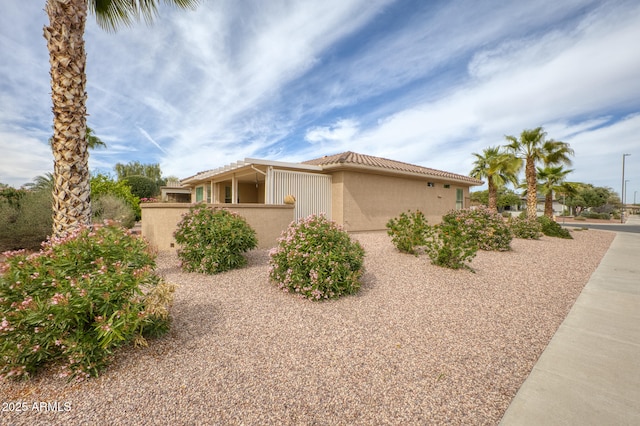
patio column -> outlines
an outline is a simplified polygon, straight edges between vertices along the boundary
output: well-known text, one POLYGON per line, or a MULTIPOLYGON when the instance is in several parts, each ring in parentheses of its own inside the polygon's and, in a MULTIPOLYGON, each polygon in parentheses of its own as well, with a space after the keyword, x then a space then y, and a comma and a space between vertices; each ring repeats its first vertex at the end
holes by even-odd
POLYGON ((232 176, 232 204, 237 204, 237 192, 238 188, 237 187, 237 182, 236 175, 235 172, 232 176))

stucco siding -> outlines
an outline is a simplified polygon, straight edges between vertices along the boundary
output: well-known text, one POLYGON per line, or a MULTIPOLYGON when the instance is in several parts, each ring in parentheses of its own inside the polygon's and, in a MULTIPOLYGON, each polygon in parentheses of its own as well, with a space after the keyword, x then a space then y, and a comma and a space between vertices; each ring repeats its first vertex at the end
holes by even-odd
POLYGON ((344 225, 343 203, 344 205, 344 172, 337 172, 332 174, 331 197, 332 195, 332 220, 339 224, 344 225))
POLYGON ((421 210, 426 216, 430 224, 440 223, 442 215, 456 207, 456 189, 463 189, 465 203, 469 195, 469 188, 451 183, 436 180, 416 179, 349 171, 342 171, 342 205, 343 216, 340 222, 347 231, 357 231, 384 230, 389 219, 407 210, 421 210), (429 186, 430 181, 434 186, 429 186), (449 188, 444 187, 448 184, 449 188))
MULTIPOLYGON (((244 217, 252 228, 256 231, 259 248, 270 248, 276 246, 276 241, 280 236, 281 232, 287 228, 293 219, 293 207, 285 205, 241 204, 217 204, 210 207, 221 207, 239 214, 244 217)), ((142 215, 142 236, 148 240, 150 244, 159 250, 168 250, 178 248, 173 235, 182 216, 189 211, 190 205, 183 203, 154 203, 141 205, 142 215)))

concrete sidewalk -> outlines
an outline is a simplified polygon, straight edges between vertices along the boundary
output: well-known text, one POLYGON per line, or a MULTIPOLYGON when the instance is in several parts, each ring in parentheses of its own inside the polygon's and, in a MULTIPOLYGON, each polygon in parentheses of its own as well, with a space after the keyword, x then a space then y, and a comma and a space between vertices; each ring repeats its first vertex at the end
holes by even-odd
MULTIPOLYGON (((612 244, 572 308, 511 403, 501 421, 500 425, 640 425, 640 234, 618 232, 612 244)), ((640 224, 640 217, 636 215, 628 219, 627 224, 640 224)))

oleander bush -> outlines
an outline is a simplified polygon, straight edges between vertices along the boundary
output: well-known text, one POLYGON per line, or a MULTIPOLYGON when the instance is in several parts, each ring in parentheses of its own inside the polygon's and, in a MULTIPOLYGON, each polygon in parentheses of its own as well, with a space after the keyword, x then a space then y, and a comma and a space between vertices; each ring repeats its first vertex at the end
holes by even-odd
POLYGON ((459 224, 454 221, 444 222, 428 229, 426 233, 426 242, 425 251, 434 265, 445 267, 452 269, 459 269, 463 268, 473 270, 468 264, 476 256, 478 248, 477 240, 469 233, 470 228, 459 224))
POLYGON ((46 366, 58 367, 62 377, 82 379, 98 375, 108 364, 115 348, 128 343, 146 344, 145 338, 159 335, 167 331, 169 326, 169 306, 174 288, 154 272, 155 255, 144 241, 113 223, 108 223, 103 226, 96 225, 93 229, 82 228, 63 239, 48 240, 38 252, 29 254, 23 250, 5 253, 7 259, 0 269, 0 378, 27 378, 46 366))
POLYGON ((410 211, 401 213, 399 217, 390 219, 385 226, 388 228, 387 234, 392 237, 392 242, 399 251, 406 253, 418 255, 418 249, 426 244, 426 240, 425 235, 429 226, 426 218, 420 210, 413 212, 410 211))
POLYGON ((542 235, 542 225, 536 220, 525 217, 514 217, 509 220, 508 225, 514 237, 522 239, 539 239, 542 235))
POLYGON ((541 225, 541 230, 544 235, 554 237, 569 239, 573 238, 568 230, 564 228, 559 224, 550 218, 546 216, 541 216, 536 219, 541 225))
POLYGON ((191 208, 178 224, 178 228, 174 234, 176 241, 181 246, 177 252, 183 271, 213 274, 244 266, 247 261, 243 254, 247 251, 257 247, 257 238, 255 232, 243 217, 234 212, 216 208, 209 208, 204 204, 197 204, 191 208))
POLYGON ((291 292, 312 300, 328 299, 356 293, 361 286, 360 279, 364 269, 364 250, 360 244, 351 240, 350 236, 336 223, 327 219, 324 215, 312 215, 297 222, 292 222, 279 239, 277 246, 269 252, 269 279, 285 292, 291 292))
POLYGON ((402 252, 419 255, 422 250, 428 255, 432 264, 453 269, 467 268, 471 269, 468 264, 476 255, 478 248, 477 238, 470 231, 470 227, 461 225, 459 221, 453 220, 444 221, 440 224, 433 226, 429 225, 423 213, 419 211, 414 213, 410 211, 401 214, 387 223, 388 233, 397 249, 402 252))
POLYGON ((474 240, 477 244, 479 249, 490 251, 507 251, 511 249, 510 244, 512 240, 513 236, 509 227, 501 215, 483 206, 473 209, 467 209, 453 210, 443 216, 443 223, 462 228, 461 233, 474 240))

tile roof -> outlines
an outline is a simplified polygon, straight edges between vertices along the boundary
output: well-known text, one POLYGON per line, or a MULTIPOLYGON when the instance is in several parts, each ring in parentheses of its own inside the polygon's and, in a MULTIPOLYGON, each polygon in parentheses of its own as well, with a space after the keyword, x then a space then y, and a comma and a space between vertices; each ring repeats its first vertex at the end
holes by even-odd
POLYGON ((318 158, 302 162, 302 164, 318 165, 324 168, 328 166, 340 166, 349 165, 360 166, 383 169, 390 171, 402 172, 423 175, 436 178, 450 179, 467 182, 473 185, 481 185, 482 181, 467 176, 411 164, 379 157, 361 154, 350 151, 318 158))

